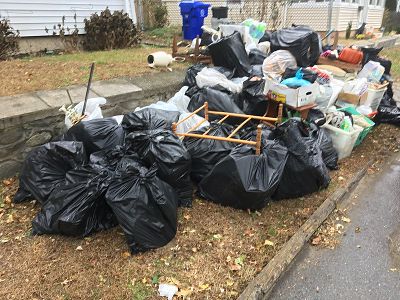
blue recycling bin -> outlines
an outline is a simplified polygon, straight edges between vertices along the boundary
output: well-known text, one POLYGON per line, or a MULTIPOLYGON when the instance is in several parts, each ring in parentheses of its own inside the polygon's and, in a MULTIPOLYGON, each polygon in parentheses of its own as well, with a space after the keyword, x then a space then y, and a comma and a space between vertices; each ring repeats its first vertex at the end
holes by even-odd
POLYGON ((204 24, 204 20, 208 15, 208 8, 212 5, 201 2, 187 1, 183 1, 179 4, 182 17, 182 21, 183 23, 182 27, 183 37, 186 40, 193 40, 197 35, 201 36, 202 32, 201 28, 204 24))

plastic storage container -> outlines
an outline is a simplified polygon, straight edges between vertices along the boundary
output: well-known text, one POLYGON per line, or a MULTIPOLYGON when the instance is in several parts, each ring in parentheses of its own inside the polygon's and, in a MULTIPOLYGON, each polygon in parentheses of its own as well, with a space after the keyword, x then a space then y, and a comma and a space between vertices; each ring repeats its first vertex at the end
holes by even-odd
POLYGON ((224 19, 228 17, 228 7, 224 7, 220 6, 221 7, 213 7, 211 8, 212 12, 212 17, 215 18, 220 19, 224 19))
POLYGON ((365 105, 371 107, 372 111, 377 111, 377 109, 383 97, 383 96, 387 89, 387 87, 386 87, 382 89, 374 89, 368 88, 368 96, 364 104, 365 105))
POLYGON ((354 107, 345 107, 347 108, 338 109, 340 110, 348 112, 353 115, 356 116, 360 116, 357 118, 353 116, 353 120, 355 124, 363 128, 362 132, 359 135, 355 143, 355 146, 357 146, 362 143, 362 142, 371 130, 375 124, 374 122, 367 117, 358 112, 354 107), (363 120, 358 120, 358 118, 361 118, 363 120))
POLYGON ((326 129, 329 133, 332 139, 333 145, 338 153, 338 158, 341 159, 350 156, 351 153, 354 147, 360 133, 362 132, 363 128, 357 125, 354 125, 354 131, 350 132, 347 132, 341 129, 325 123, 322 127, 326 129))
POLYGON ((179 5, 182 17, 182 21, 183 25, 182 26, 183 38, 186 40, 192 40, 198 36, 201 36, 202 32, 201 28, 204 24, 204 20, 208 15, 208 9, 211 5, 202 2, 182 1, 179 5))

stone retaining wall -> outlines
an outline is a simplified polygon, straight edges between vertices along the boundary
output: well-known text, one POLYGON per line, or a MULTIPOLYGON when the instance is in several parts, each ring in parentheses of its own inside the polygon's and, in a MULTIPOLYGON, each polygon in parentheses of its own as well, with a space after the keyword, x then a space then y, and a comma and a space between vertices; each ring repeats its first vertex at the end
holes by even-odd
MULTIPOLYGON (((27 153, 34 147, 48 142, 65 131, 64 122, 64 115, 57 109, 63 104, 70 104, 67 94, 65 89, 51 91, 39 92, 9 97, 0 97, 0 104, 2 108, 0 112, 0 178, 13 176, 18 172, 27 153)), ((91 97, 101 96, 107 98, 107 103, 102 109, 105 117, 127 113, 139 106, 145 106, 157 101, 168 99, 178 91, 182 84, 185 72, 181 71, 175 71, 171 73, 165 72, 138 77, 99 82, 94 82, 91 91, 91 97)), ((68 87, 75 104, 82 100, 85 88, 82 86, 68 87)))

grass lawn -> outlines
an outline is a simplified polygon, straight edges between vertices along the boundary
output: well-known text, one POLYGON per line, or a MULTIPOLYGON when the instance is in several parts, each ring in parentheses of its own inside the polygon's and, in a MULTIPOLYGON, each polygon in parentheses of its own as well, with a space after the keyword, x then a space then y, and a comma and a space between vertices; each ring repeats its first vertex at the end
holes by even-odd
POLYGON ((381 56, 386 57, 391 60, 392 64, 391 70, 391 74, 397 83, 400 79, 400 47, 396 45, 396 47, 389 48, 387 49, 383 49, 381 53, 380 54, 381 56))
MULTIPOLYGON (((165 71, 165 69, 152 69, 147 66, 147 56, 151 53, 157 51, 165 51, 171 54, 171 48, 160 48, 145 46, 139 46, 135 48, 109 51, 83 52, 72 54, 53 55, 38 57, 29 57, 7 61, 0 61, 0 69, 2 72, 0 79, 0 96, 5 96, 41 90, 46 90, 55 89, 75 84, 86 84, 89 74, 90 62, 96 61, 96 66, 94 76, 94 80, 100 80, 128 76, 139 76, 146 73, 165 71)), ((172 68, 177 69, 187 68, 187 63, 173 63, 172 68)))

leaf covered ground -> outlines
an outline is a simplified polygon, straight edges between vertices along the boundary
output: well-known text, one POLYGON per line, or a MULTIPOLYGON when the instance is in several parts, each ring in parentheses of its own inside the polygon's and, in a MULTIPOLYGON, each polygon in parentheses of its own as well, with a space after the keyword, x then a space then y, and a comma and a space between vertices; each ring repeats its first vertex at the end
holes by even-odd
POLYGON ((108 231, 98 233, 84 239, 64 237, 56 235, 30 236, 31 220, 40 208, 34 201, 14 205, 11 201, 19 183, 15 178, 3 181, 1 187, 0 214, 0 299, 161 299, 157 296, 158 284, 163 283, 172 283, 179 287, 179 298, 192 299, 235 299, 250 281, 268 262, 326 198, 338 187, 345 184, 354 174, 372 159, 375 167, 387 157, 400 149, 400 128, 387 125, 380 125, 370 134, 362 145, 356 148, 351 157, 340 161, 340 170, 331 172, 332 181, 328 189, 300 198, 270 203, 265 209, 255 212, 242 211, 220 206, 199 198, 194 201, 193 208, 180 209, 178 232, 175 239, 165 247, 139 255, 130 255, 122 232, 118 227, 108 231))

